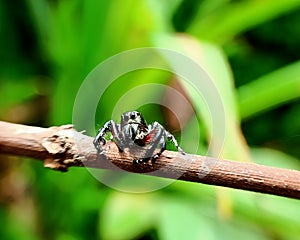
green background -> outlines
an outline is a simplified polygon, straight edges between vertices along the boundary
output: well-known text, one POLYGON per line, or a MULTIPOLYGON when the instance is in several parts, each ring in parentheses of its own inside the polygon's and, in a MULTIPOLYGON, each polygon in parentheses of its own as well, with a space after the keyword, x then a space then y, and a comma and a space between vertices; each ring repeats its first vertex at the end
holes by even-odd
MULTIPOLYGON (((252 161, 266 165, 299 170, 300 116, 300 1, 294 0, 277 1, 235 0, 164 0, 117 0, 113 1, 95 0, 38 0, 2 1, 0 8, 0 120, 46 127, 56 125, 72 123, 72 110, 78 89, 87 75, 97 64, 122 51, 143 47, 163 47, 178 51, 196 59, 211 76, 222 98, 226 115, 226 135, 223 154, 224 158, 242 161, 252 161)), ((132 194, 116 191, 100 183, 84 168, 72 168, 67 174, 44 169, 41 162, 29 159, 1 156, 0 167, 0 207, 1 239, 57 239, 61 240, 84 239, 274 239, 298 239, 300 232, 300 201, 285 198, 178 181, 160 190, 145 194, 132 194)), ((98 106, 96 121, 98 127, 111 118, 111 114, 118 99, 135 86, 148 83, 173 84, 172 77, 169 73, 152 70, 132 72, 121 77, 105 92, 98 106)), ((199 154, 205 153, 210 135, 209 117, 200 100, 191 88, 179 80, 189 101, 193 104, 201 131, 199 154)), ((165 110, 156 105, 148 105, 140 108, 149 123, 156 119, 174 133, 178 130, 170 121, 165 110)), ((146 94, 161 99, 164 93, 144 90, 123 104, 130 110, 130 101, 140 102, 146 94)), ((182 143, 188 153, 188 145, 193 143, 193 123, 189 121, 185 127, 191 133, 190 142, 182 143)))

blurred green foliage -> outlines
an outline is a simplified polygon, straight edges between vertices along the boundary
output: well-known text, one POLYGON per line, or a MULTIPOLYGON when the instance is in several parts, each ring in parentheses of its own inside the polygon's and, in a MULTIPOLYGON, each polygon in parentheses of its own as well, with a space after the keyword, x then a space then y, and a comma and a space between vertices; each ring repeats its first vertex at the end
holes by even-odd
MULTIPOLYGON (((299 103, 300 89, 300 1, 294 0, 276 1, 236 0, 199 0, 195 1, 181 0, 166 1, 150 0, 81 1, 77 0, 18 0, 14 1, 2 1, 0 8, 0 97, 0 115, 2 120, 47 126, 72 122, 72 110, 78 89, 86 76, 98 63, 122 51, 143 47, 165 47, 195 57, 211 76, 223 100, 228 133, 224 145, 224 157, 239 160, 251 159, 248 150, 249 145, 253 161, 263 164, 300 170, 300 107, 299 103)), ((69 173, 64 174, 43 169, 41 162, 24 159, 20 160, 1 156, 0 220, 2 224, 1 239, 168 239, 295 239, 299 237, 300 221, 300 204, 295 200, 234 190, 226 194, 211 186, 178 181, 161 190, 145 194, 133 194, 118 192, 100 183, 85 169, 71 169, 69 173)), ((129 90, 146 83, 169 83, 171 73, 149 70, 130 72, 113 83, 101 98, 96 116, 99 127, 110 118, 115 104, 129 90)), ((187 94, 195 109, 204 136, 210 137, 209 118, 201 102, 189 87, 185 85, 187 94)), ((148 121, 169 122, 162 118, 162 109, 153 104, 140 108, 148 121)), ((128 108, 145 97, 161 98, 164 93, 145 89, 126 101, 124 106, 128 108)), ((199 153, 205 149, 207 140, 202 137, 199 153)), ((186 131, 192 136, 195 123, 191 122, 186 131)))

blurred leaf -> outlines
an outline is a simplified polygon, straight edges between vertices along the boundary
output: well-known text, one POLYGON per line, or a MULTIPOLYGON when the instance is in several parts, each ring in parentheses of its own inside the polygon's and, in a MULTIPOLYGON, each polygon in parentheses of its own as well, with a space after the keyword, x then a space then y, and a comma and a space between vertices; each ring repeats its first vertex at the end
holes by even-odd
MULTIPOLYGON (((239 121, 235 101, 235 95, 231 71, 223 53, 219 48, 214 45, 202 42, 199 41, 189 36, 183 35, 170 36, 166 35, 158 35, 156 43, 158 47, 168 46, 169 49, 173 49, 189 57, 199 64, 206 72, 215 86, 222 101, 223 109, 219 109, 220 111, 224 111, 226 119, 218 119, 218 121, 225 121, 226 135, 224 141, 224 150, 222 154, 223 157, 242 161, 249 161, 250 159, 247 146, 240 130, 239 121)), ((182 81, 193 103, 197 113, 203 120, 206 126, 208 137, 208 141, 211 136, 212 127, 219 127, 217 126, 212 126, 210 109, 209 109, 204 100, 199 98, 199 94, 195 92, 191 86, 184 81, 182 81)), ((216 154, 221 149, 214 149, 216 154)), ((216 141, 221 141, 224 139, 219 139, 216 141)), ((215 145, 219 147, 221 145, 217 144, 215 145)))
POLYGON ((156 203, 157 200, 154 195, 147 194, 139 195, 114 192, 109 198, 107 203, 104 208, 100 218, 99 227, 100 231, 101 239, 111 239, 109 240, 118 239, 118 240, 125 239, 133 239, 141 235, 148 230, 153 225, 153 221, 155 216, 155 208, 148 207, 156 203))
POLYGON ((37 199, 38 204, 36 206, 39 217, 39 225, 42 237, 46 238, 54 239, 58 237, 75 237, 78 239, 86 239, 97 234, 98 209, 103 207, 104 201, 108 193, 107 189, 103 188, 99 184, 90 174, 85 168, 77 168, 71 169, 69 173, 65 174, 54 171, 47 171, 40 166, 39 168, 35 168, 36 172, 36 179, 33 181, 34 193, 37 199), (55 221, 55 229, 52 228, 54 223, 55 221))
MULTIPOLYGON (((122 51, 128 49, 145 46, 148 42, 150 31, 153 27, 153 21, 151 11, 144 0, 138 2, 130 0, 116 1, 111 2, 87 0, 83 2, 75 1, 61 1, 51 7, 50 16, 50 37, 47 45, 49 54, 53 60, 55 65, 55 78, 59 83, 53 96, 53 104, 55 108, 52 113, 52 119, 57 124, 71 121, 72 111, 78 89, 89 71, 102 61, 109 57, 122 51), (139 21, 140 17, 143 17, 143 21, 139 21), (66 96, 66 89, 69 91, 66 96)), ((137 81, 131 81, 130 85, 128 81, 123 81, 123 83, 117 87, 117 91, 109 94, 110 98, 100 105, 105 114, 100 115, 105 118, 106 114, 113 109, 113 104, 117 96, 123 95, 125 91, 138 85, 137 81)), ((157 79, 154 77, 145 77, 145 74, 140 74, 138 79, 157 79)), ((101 76, 99 79, 101 89, 101 76)))
POLYGON ((238 100, 241 117, 244 118, 250 117, 262 111, 265 111, 276 106, 286 103, 286 102, 300 97, 300 62, 296 62, 261 77, 253 81, 248 84, 241 86, 238 90, 238 100))
POLYGON ((204 18, 206 16, 212 13, 216 10, 225 6, 225 8, 227 4, 228 5, 231 0, 202 0, 201 3, 201 4, 198 9, 198 17, 201 16, 204 18))
MULTIPOLYGON (((236 221, 248 223, 252 225, 254 223, 264 230, 265 235, 270 239, 279 238, 289 240, 293 240, 298 235, 300 224, 299 216, 300 208, 298 200, 285 198, 271 195, 256 193, 251 193, 244 191, 234 191, 233 194, 235 202, 235 207, 236 221)), ((261 239, 259 238, 253 238, 256 239, 261 239)))
MULTIPOLYGON (((160 216, 158 224, 158 236, 162 239, 203 239, 201 238, 210 239, 227 239, 229 240, 237 237, 245 239, 268 239, 263 231, 254 223, 242 221, 237 216, 230 220, 217 220, 215 211, 207 211, 207 208, 213 208, 214 204, 214 200, 208 201, 200 201, 202 197, 206 200, 205 193, 201 192, 198 197, 193 199, 189 198, 172 196, 172 195, 160 201, 161 205, 160 216)), ((194 191, 197 191, 197 186, 195 185, 194 191)), ((185 183, 182 185, 190 185, 185 183)), ((255 204, 253 210, 255 210, 255 204)), ((245 194, 249 194, 249 192, 245 194)))
POLYGON ((172 30, 172 22, 170 21, 175 10, 178 6, 183 0, 169 0, 165 1, 155 0, 147 0, 148 6, 151 10, 153 16, 155 31, 168 32, 172 30))
MULTIPOLYGON (((123 112, 140 108, 145 104, 149 104, 158 102, 163 93, 163 89, 164 89, 162 84, 166 82, 170 74, 166 72, 161 70, 151 69, 142 69, 144 70, 133 71, 126 74, 122 76, 117 79, 107 88, 106 92, 102 95, 101 99, 98 104, 99 108, 98 116, 102 117, 96 121, 102 124, 110 118, 114 119, 118 122, 120 121, 120 117, 123 112), (104 118, 106 115, 107 119, 104 118)), ((148 123, 159 120, 156 113, 155 115, 152 108, 150 114, 143 110, 143 114, 148 123)), ((101 88, 101 81, 100 86, 101 88)))
POLYGON ((166 240, 197 239, 201 239, 204 235, 207 240, 216 239, 214 231, 214 225, 209 219, 205 219, 201 213, 201 212, 191 206, 188 201, 184 201, 177 199, 168 198, 162 201, 160 215, 158 225, 158 234, 160 238, 166 240))
POLYGON ((181 130, 181 140, 179 145, 187 152, 193 153, 201 155, 205 155, 207 152, 207 148, 205 145, 206 139, 205 132, 205 128, 201 122, 199 124, 199 120, 196 116, 192 116, 191 118, 185 127, 184 130, 181 130), (197 147, 198 149, 196 153, 194 147, 195 146, 197 145, 197 143, 195 144, 195 138, 189 136, 193 136, 195 133, 196 129, 199 129, 200 134, 198 146, 197 147))
POLYGON ((237 216, 230 221, 218 221, 215 223, 215 227, 216 235, 217 235, 216 240, 220 239, 225 240, 237 239, 250 240, 254 239, 267 240, 269 239, 266 233, 258 226, 254 223, 252 222, 248 222, 240 221, 238 217, 237 216))
MULTIPOLYGON (((232 77, 229 66, 223 53, 218 47, 207 43, 200 42, 191 37, 183 35, 179 35, 175 36, 160 36, 157 41, 157 46, 162 47, 167 45, 168 47, 177 51, 191 58, 204 69, 217 89, 217 96, 208 96, 212 99, 201 99, 190 84, 183 81, 182 82, 186 89, 196 111, 199 117, 202 118, 205 125, 208 140, 212 146, 212 156, 217 157, 232 159, 240 161, 250 161, 250 156, 247 145, 243 137, 239 124, 239 119, 236 108, 235 101, 235 95, 232 77), (219 97, 222 102, 219 111, 224 111, 224 116, 221 115, 220 119, 211 119, 217 117, 211 115, 213 109, 208 109, 207 101, 212 101, 215 103, 214 97, 219 97), (212 138, 212 131, 213 127, 219 130, 217 138, 212 138), (221 137, 220 131, 225 131, 224 139, 220 139, 221 137), (213 121, 215 120, 216 126, 212 126, 213 121), (224 127, 226 129, 220 129, 224 127)), ((231 214, 231 203, 230 196, 224 192, 219 191, 217 196, 219 201, 218 205, 220 216, 227 217, 231 214), (226 201, 226 205, 222 203, 226 201)), ((209 88, 207 91, 211 91, 209 88)))
POLYGON ((251 148, 251 154, 255 162, 264 165, 271 166, 281 168, 285 168, 289 169, 300 170, 300 163, 299 159, 295 158, 284 153, 276 150, 265 148, 251 148))
POLYGON ((76 240, 79 239, 75 236, 69 235, 71 234, 62 233, 58 235, 56 239, 59 240, 76 240))
POLYGON ((38 93, 37 87, 34 81, 25 79, 14 80, 8 79, 10 80, 1 81, 0 84, 0 93, 2 101, 0 103, 0 114, 9 107, 11 107, 24 101, 29 99, 31 97, 38 93))
POLYGON ((37 1, 33 0, 26 0, 27 4, 28 5, 31 12, 32 18, 34 18, 34 23, 38 34, 41 41, 42 39, 44 45, 46 40, 49 36, 50 21, 49 2, 46 0, 41 0, 37 1))
POLYGON ((268 0, 260 1, 254 0, 247 0, 243 1, 235 1, 218 8, 213 12, 206 16, 202 16, 200 11, 198 16, 195 19, 188 30, 188 32, 200 39, 204 39, 215 42, 222 43, 231 39, 238 34, 266 21, 268 21, 281 15, 285 14, 290 11, 296 9, 300 6, 300 0, 294 0, 278 1, 268 0))

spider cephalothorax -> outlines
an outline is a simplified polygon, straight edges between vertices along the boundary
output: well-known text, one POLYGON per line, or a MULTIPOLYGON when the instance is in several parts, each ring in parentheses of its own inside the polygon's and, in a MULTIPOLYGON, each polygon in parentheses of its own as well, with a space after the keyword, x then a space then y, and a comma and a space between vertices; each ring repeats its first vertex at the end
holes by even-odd
POLYGON ((102 152, 100 143, 105 144, 106 142, 105 137, 106 133, 111 132, 111 140, 114 140, 120 152, 122 152, 126 149, 137 158, 134 162, 139 163, 157 159, 166 148, 166 141, 169 140, 173 142, 178 151, 184 154, 184 152, 179 146, 174 136, 164 129, 164 127, 157 122, 148 125, 140 113, 136 111, 129 111, 131 112, 126 112, 121 115, 121 122, 122 123, 118 124, 111 120, 105 123, 103 127, 99 129, 98 133, 94 140, 94 145, 100 154, 102 152))

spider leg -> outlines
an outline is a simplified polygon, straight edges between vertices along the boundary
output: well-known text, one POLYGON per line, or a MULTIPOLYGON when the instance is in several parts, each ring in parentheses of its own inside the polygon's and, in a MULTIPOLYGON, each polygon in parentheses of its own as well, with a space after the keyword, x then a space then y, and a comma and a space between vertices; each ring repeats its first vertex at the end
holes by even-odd
POLYGON ((161 128, 164 132, 164 134, 168 140, 172 142, 178 151, 179 152, 184 155, 185 155, 185 153, 181 147, 179 145, 177 141, 173 135, 169 132, 167 130, 166 131, 164 127, 157 122, 154 122, 153 126, 155 124, 161 128))
POLYGON ((111 131, 111 127, 113 122, 111 119, 110 121, 106 122, 103 127, 99 129, 97 134, 93 142, 94 145, 98 152, 99 153, 103 152, 102 151, 100 144, 101 142, 104 146, 106 144, 105 135, 109 132, 111 131))
POLYGON ((94 145, 98 152, 98 153, 102 153, 101 144, 104 145, 106 144, 105 135, 109 132, 111 132, 111 140, 115 140, 116 142, 117 148, 118 146, 119 151, 123 151, 119 145, 118 143, 120 142, 118 134, 119 130, 119 125, 117 124, 112 120, 106 122, 103 127, 98 130, 98 133, 95 138, 93 142, 94 145))
POLYGON ((179 146, 177 141, 173 135, 166 130, 165 129, 165 133, 166 135, 168 140, 172 142, 177 149, 178 151, 179 152, 184 155, 186 154, 180 146, 179 146))
POLYGON ((125 147, 124 142, 121 140, 124 139, 123 133, 121 132, 121 128, 119 124, 113 123, 111 129, 112 137, 111 135, 111 140, 114 140, 118 148, 119 152, 123 152, 125 147))

